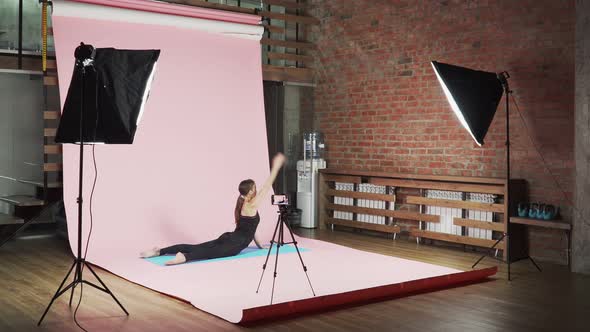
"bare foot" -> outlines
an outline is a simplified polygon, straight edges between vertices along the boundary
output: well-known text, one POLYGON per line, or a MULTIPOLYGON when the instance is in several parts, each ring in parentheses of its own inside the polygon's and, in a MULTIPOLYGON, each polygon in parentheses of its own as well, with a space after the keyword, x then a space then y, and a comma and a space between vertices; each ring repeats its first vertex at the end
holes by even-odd
POLYGON ((145 251, 140 253, 140 257, 142 258, 146 258, 158 256, 160 255, 160 249, 157 247, 155 247, 150 250, 145 251))
POLYGON ((178 252, 175 257, 175 258, 164 263, 167 265, 174 265, 181 264, 186 262, 186 257, 180 252, 178 252))

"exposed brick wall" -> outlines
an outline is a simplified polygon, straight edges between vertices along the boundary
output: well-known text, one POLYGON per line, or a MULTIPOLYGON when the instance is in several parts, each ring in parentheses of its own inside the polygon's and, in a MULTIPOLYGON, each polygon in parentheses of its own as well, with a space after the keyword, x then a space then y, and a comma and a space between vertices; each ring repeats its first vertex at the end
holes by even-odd
MULTIPOLYGON (((333 167, 424 174, 505 177, 505 109, 502 101, 482 147, 478 147, 456 119, 445 98, 429 62, 434 60, 492 72, 508 71, 511 76, 509 82, 516 101, 511 103, 511 150, 512 178, 525 178, 529 182, 531 200, 561 205, 564 215, 569 219, 573 185, 574 159, 574 49, 575 9, 573 0, 419 1, 310 0, 312 15, 321 19, 321 25, 312 30, 311 38, 318 46, 315 65, 317 86, 314 101, 315 127, 326 134, 328 166, 333 167), (548 169, 534 147, 540 148, 548 169), (568 195, 567 201, 560 188, 568 195)), ((565 240, 560 233, 534 230, 530 232, 532 255, 548 260, 565 262, 565 240)))

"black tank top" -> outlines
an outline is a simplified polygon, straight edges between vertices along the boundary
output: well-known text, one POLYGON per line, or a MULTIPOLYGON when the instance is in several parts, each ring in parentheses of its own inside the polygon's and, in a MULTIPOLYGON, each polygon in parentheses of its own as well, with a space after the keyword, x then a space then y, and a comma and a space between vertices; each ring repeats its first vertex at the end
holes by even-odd
POLYGON ((257 227, 260 221, 260 217, 258 213, 254 216, 240 216, 239 220, 235 229, 234 234, 247 245, 253 240, 257 227))

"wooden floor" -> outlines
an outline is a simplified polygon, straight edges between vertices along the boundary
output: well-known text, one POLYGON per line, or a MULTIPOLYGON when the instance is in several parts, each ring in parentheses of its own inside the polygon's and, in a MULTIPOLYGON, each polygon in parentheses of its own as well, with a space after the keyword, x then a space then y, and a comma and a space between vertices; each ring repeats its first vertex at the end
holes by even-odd
MULTIPOLYGON (((507 282, 505 266, 500 266, 500 273, 489 282, 323 313, 246 328, 234 325, 199 310, 188 304, 131 283, 103 271, 97 271, 102 279, 113 291, 131 314, 127 318, 108 295, 85 286, 82 304, 77 316, 80 323, 89 331, 165 331, 170 332, 193 331, 234 331, 243 330, 266 331, 520 331, 590 331, 590 277, 569 273, 567 267, 541 263, 544 273, 537 272, 529 261, 522 261, 513 265, 513 281, 507 282)), ((42 238, 13 240, 0 249, 0 331, 79 331, 73 321, 73 311, 67 305, 68 296, 63 296, 55 302, 40 328, 35 325, 72 262, 66 243, 58 237, 42 238)), ((395 240, 342 231, 315 231, 299 230, 300 235, 340 244, 367 251, 467 270, 478 257, 476 253, 417 244, 404 238, 395 240)), ((480 266, 491 266, 497 262, 487 257, 480 266)), ((308 266, 310 275, 313 283, 313 266, 308 266)), ((341 263, 347 264, 344 256, 341 263)), ((94 280, 88 273, 88 280, 94 280)))

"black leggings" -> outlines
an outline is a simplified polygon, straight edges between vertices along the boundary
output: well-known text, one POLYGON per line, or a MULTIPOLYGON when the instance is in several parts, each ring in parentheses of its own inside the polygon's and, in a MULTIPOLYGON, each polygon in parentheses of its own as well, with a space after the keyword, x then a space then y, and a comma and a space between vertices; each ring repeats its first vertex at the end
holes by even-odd
POLYGON ((180 252, 184 254, 187 261, 210 259, 233 256, 241 252, 249 243, 244 246, 242 243, 231 241, 231 233, 225 233, 217 239, 199 244, 195 245, 185 244, 179 244, 160 249, 160 255, 173 254, 180 252))

